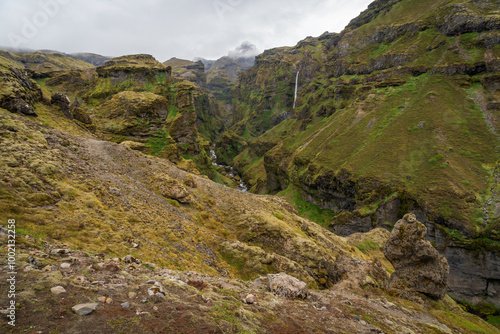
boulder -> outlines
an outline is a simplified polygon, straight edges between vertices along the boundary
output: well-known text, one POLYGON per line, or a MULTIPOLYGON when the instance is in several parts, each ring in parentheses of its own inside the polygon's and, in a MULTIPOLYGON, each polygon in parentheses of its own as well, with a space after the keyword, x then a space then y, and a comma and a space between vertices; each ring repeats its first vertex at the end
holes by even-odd
POLYGON ((245 297, 244 302, 248 304, 252 304, 256 303, 257 299, 256 298, 253 294, 249 294, 245 297))
POLYGON ((188 204, 194 202, 194 198, 193 197, 186 188, 185 186, 176 180, 165 174, 157 174, 155 179, 155 183, 161 195, 168 198, 174 199, 181 203, 188 204))
POLYGON ((51 104, 54 104, 60 107, 61 110, 66 117, 70 119, 74 119, 73 115, 70 110, 70 105, 71 103, 69 99, 66 95, 60 93, 56 93, 52 95, 51 100, 51 104))
POLYGON ((79 304, 72 307, 73 312, 80 316, 89 314, 96 310, 98 303, 85 303, 83 304, 79 304))
POLYGON ((66 263, 61 263, 60 266, 61 269, 69 269, 71 267, 71 263, 68 263, 64 262, 66 263))
POLYGON ((389 279, 388 288, 398 291, 403 292, 402 296, 407 294, 408 290, 415 291, 425 294, 435 299, 443 299, 445 295, 448 282, 449 266, 445 257, 439 253, 425 238, 427 230, 426 226, 418 221, 415 215, 410 213, 406 215, 397 222, 384 248, 384 254, 394 267, 395 271, 389 279))
POLYGON ((55 295, 58 295, 66 292, 67 291, 63 288, 65 287, 59 286, 55 286, 57 287, 52 287, 51 289, 51 293, 55 295))
POLYGON ((301 281, 296 278, 291 276, 284 273, 278 274, 267 274, 268 282, 268 287, 271 292, 276 295, 283 298, 297 299, 298 298, 306 298, 308 294, 306 283, 301 281))

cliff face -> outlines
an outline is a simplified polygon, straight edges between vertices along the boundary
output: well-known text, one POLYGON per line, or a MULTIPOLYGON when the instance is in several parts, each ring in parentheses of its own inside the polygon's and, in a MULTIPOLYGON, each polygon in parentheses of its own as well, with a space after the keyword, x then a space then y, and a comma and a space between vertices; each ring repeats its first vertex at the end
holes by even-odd
MULTIPOLYGON (((390 228, 404 213, 411 211, 446 235, 450 248, 456 238, 485 241, 492 253, 499 239, 500 209, 497 178, 499 115, 498 111, 500 58, 500 20, 495 4, 490 1, 375 1, 340 34, 325 34, 317 38, 307 38, 293 47, 268 50, 256 58, 256 65, 242 75, 234 90, 235 104, 233 124, 222 137, 218 155, 234 161, 252 191, 278 193, 288 198, 302 212, 335 232, 345 235, 378 227, 390 228), (298 94, 293 109, 296 87, 298 94)), ((450 283, 462 275, 458 267, 450 264, 450 283)), ((489 300, 500 306, 500 299, 489 296, 489 300)), ((487 292, 485 284, 476 296, 487 292)))

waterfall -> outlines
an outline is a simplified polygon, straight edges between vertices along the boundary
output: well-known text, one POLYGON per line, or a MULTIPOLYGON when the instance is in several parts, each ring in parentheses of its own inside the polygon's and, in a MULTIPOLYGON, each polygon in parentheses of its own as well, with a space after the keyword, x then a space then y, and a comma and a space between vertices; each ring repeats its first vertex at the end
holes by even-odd
POLYGON ((294 98, 293 109, 295 109, 296 101, 297 97, 298 81, 300 69, 297 72, 296 76, 295 89, 294 98))

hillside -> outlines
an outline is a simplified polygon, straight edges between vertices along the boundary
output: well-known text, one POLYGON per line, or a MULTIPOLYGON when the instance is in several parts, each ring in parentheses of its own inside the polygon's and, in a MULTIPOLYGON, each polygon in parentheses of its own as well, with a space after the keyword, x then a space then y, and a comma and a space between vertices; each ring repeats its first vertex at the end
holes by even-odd
MULTIPOLYGON (((344 238, 339 237, 297 214, 284 200, 277 197, 243 193, 181 170, 165 159, 145 155, 122 145, 99 140, 86 133, 75 136, 0 108, 0 127, 2 162, 0 185, 0 209, 5 216, 16 221, 17 307, 17 327, 2 325, 6 332, 16 333, 22 330, 58 331, 62 333, 86 332, 98 327, 100 333, 115 333, 132 330, 147 334, 152 328, 196 333, 303 331, 331 332, 332 326, 344 333, 362 330, 397 333, 402 330, 429 333, 437 331, 471 333, 493 333, 498 331, 477 317, 465 312, 449 296, 439 302, 422 295, 411 301, 387 294, 383 289, 392 265, 373 251, 361 251, 344 238), (284 271, 304 281, 311 290, 304 299, 294 300, 276 296, 265 287, 269 278, 259 276, 284 271), (82 302, 97 309, 84 318, 73 313, 82 302)), ((2 245, 7 245, 7 224, 0 231, 2 245)), ((2 267, 7 264, 7 247, 2 247, 2 267)), ((7 291, 7 280, 2 278, 2 291, 7 291)), ((2 294, 0 299, 5 305, 7 295, 2 294)))
MULTIPOLYGON (((497 258, 499 241, 500 201, 498 197, 499 123, 500 18, 497 5, 490 1, 404 1, 375 1, 340 34, 326 33, 317 38, 307 38, 294 46, 268 50, 256 57, 256 65, 242 75, 233 92, 235 107, 232 126, 223 134, 216 153, 226 163, 234 163, 253 192, 278 194, 288 199, 300 212, 340 235, 369 231, 375 227, 389 228, 407 211, 413 211, 433 232, 428 235, 450 259, 458 252, 481 251, 490 259, 497 258)), ((455 296, 477 301, 486 293, 488 300, 500 306, 499 298, 485 292, 489 283, 499 278, 491 272, 487 259, 475 264, 467 259, 467 265, 457 263, 453 270, 455 296)))

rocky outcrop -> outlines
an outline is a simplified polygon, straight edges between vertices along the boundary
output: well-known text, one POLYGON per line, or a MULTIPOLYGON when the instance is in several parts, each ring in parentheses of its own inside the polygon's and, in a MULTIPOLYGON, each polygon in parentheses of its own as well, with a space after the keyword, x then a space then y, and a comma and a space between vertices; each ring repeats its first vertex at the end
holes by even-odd
POLYGON ((4 108, 12 112, 17 113, 23 114, 27 116, 37 116, 36 112, 35 112, 33 107, 27 102, 23 99, 18 97, 19 98, 6 98, 1 101, 0 102, 0 107, 4 108))
POLYGON ((105 62, 105 65, 97 67, 96 70, 99 76, 103 78, 109 78, 112 85, 118 85, 128 80, 132 80, 141 83, 154 82, 158 76, 164 77, 168 83, 171 79, 171 67, 158 62, 153 56, 145 54, 135 55, 125 56, 114 58, 105 62))
POLYGON ((142 143, 133 141, 124 141, 120 143, 120 144, 125 146, 131 149, 139 151, 144 151, 146 150, 146 146, 142 143))
POLYGON ((51 104, 54 104, 59 107, 65 116, 70 119, 74 119, 74 117, 70 109, 70 106, 71 102, 68 96, 60 93, 56 93, 52 95, 51 100, 51 104))
POLYGON ((168 113, 168 102, 164 97, 148 92, 139 92, 123 91, 115 95, 105 103, 98 107, 99 112, 96 116, 100 119, 96 124, 97 128, 105 132, 138 137, 146 137, 159 130, 164 123, 168 113))
POLYGON ((295 299, 299 298, 303 299, 307 297, 308 293, 306 283, 299 280, 291 276, 284 273, 278 274, 271 274, 267 276, 268 280, 268 287, 271 292, 280 297, 285 298, 295 299))
POLYGON ((92 124, 92 120, 88 112, 88 111, 83 108, 79 107, 75 107, 71 112, 74 118, 75 119, 80 122, 84 124, 88 125, 92 124))
POLYGON ((179 110, 179 114, 173 120, 170 124, 169 128, 169 132, 175 142, 186 147, 186 151, 192 152, 199 152, 199 145, 197 141, 198 135, 198 130, 196 126, 196 121, 197 117, 195 109, 195 102, 194 98, 195 90, 192 85, 179 85, 177 89, 177 102, 176 106, 179 110))
POLYGON ((177 78, 187 80, 192 82, 196 84, 201 87, 205 87, 207 79, 205 72, 205 65, 200 61, 195 62, 174 57, 163 63, 163 64, 172 68, 172 75, 177 78))
MULTIPOLYGON (((467 4, 454 4, 447 7, 443 12, 442 20, 439 24, 438 27, 443 34, 450 36, 472 32, 480 32, 500 29, 500 18, 494 15, 488 16, 477 15, 467 4)), ((485 5, 478 2, 480 7, 485 5)))
POLYGON ((100 66, 106 64, 104 63, 112 58, 108 57, 97 54, 91 53, 74 53, 69 55, 71 56, 71 57, 82 60, 95 66, 100 66))
POLYGON ((43 100, 41 89, 35 82, 30 79, 26 70, 10 60, 0 56, 0 85, 1 89, 0 94, 0 107, 9 110, 10 112, 17 113, 29 116, 37 116, 37 115, 33 107, 34 103, 39 102, 43 100))
POLYGON ((425 226, 417 220, 415 214, 406 214, 403 218, 397 222, 384 249, 384 254, 394 266, 395 272, 391 275, 388 286, 389 290, 395 290, 402 295, 406 294, 408 290, 414 290, 418 292, 423 293, 435 299, 440 299, 444 298, 448 284, 449 266, 445 257, 441 255, 425 238, 427 230, 425 226))
POLYGON ((433 224, 427 223, 427 237, 447 259, 450 268, 448 288, 447 293, 455 298, 469 301, 473 304, 477 304, 486 302, 500 307, 500 254, 498 250, 489 250, 484 248, 484 244, 481 243, 481 239, 472 241, 462 237, 455 240, 448 235, 440 226, 433 224))

